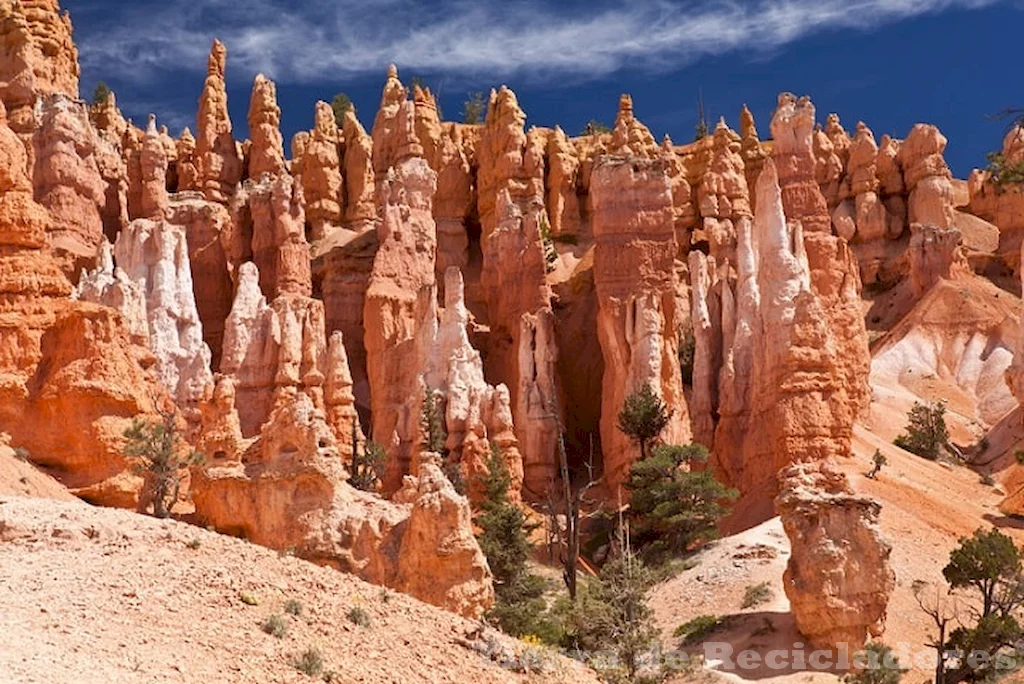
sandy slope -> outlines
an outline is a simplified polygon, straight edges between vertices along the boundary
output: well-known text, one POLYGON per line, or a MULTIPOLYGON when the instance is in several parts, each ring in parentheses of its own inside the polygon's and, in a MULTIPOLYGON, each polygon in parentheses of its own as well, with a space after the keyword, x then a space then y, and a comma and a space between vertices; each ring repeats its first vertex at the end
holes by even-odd
MULTIPOLYGON (((892 563, 897 579, 882 640, 889 645, 908 644, 909 649, 920 649, 932 636, 932 626, 915 601, 911 586, 917 580, 944 586, 941 572, 958 540, 981 526, 997 525, 1024 544, 1024 530, 997 511, 1001 491, 982 484, 977 474, 965 467, 955 467, 927 461, 894 447, 891 443, 858 425, 853 445, 853 456, 840 464, 856 490, 882 502, 881 528, 893 546, 892 563), (888 463, 875 481, 864 478, 876 448, 888 457, 888 463)), ((749 648, 763 655, 773 648, 790 648, 801 640, 793 625, 781 580, 789 553, 789 544, 777 517, 759 526, 719 541, 697 557, 697 565, 652 590, 651 604, 665 644, 674 646, 673 629, 698 615, 728 616, 727 627, 715 633, 712 640, 730 642, 737 652, 749 648), (774 595, 769 602, 744 610, 741 606, 746 588, 767 581, 774 595)), ((731 673, 730 679, 794 681, 834 680, 832 676, 802 672, 759 670, 731 673)), ((918 668, 910 681, 922 681, 929 671, 918 668)))
POLYGON ((338 572, 178 522, 158 520, 123 511, 93 508, 89 505, 0 496, 0 682, 148 682, 314 682, 291 667, 290 658, 312 646, 320 649, 327 669, 335 671, 340 682, 597 682, 591 673, 576 664, 554 657, 545 674, 525 676, 506 670, 466 645, 484 646, 489 635, 510 654, 524 645, 488 631, 482 639, 472 638, 479 625, 338 572), (302 617, 287 616, 288 634, 281 640, 262 632, 260 625, 271 614, 283 612, 283 603, 291 598, 301 602, 302 617), (369 629, 355 625, 346 616, 352 607, 364 608, 372 620, 369 629), (258 598, 258 606, 242 602, 242 592, 258 598))
POLYGON ((873 404, 865 422, 872 430, 891 439, 903 429, 906 414, 916 400, 946 400, 952 439, 962 446, 969 446, 1017 405, 1004 382, 1004 372, 1011 362, 1016 341, 1020 300, 979 277, 972 276, 935 285, 873 348, 870 380, 873 393, 873 404))
POLYGON ((36 498, 44 498, 62 501, 80 501, 69 492, 63 485, 28 462, 17 457, 16 452, 9 447, 0 445, 0 495, 6 495, 36 498))

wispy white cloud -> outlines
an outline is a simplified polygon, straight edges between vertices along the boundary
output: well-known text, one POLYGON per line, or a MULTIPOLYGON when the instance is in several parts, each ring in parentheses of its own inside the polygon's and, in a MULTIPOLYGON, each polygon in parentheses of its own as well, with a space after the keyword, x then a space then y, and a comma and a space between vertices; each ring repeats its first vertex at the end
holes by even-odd
POLYGON ((116 8, 97 0, 65 0, 74 20, 79 12, 95 38, 80 40, 83 66, 126 80, 147 80, 175 69, 196 70, 203 68, 211 39, 216 35, 227 43, 232 64, 280 79, 307 82, 380 73, 389 61, 411 69, 457 75, 485 74, 496 77, 518 74, 537 79, 599 78, 628 66, 655 70, 681 67, 702 57, 740 51, 774 50, 801 38, 825 30, 867 30, 902 19, 953 9, 981 8, 1001 0, 633 0, 629 2, 597 0, 568 8, 550 0, 513 0, 504 3, 467 0, 306 0, 167 0, 156 9, 125 2, 116 8))

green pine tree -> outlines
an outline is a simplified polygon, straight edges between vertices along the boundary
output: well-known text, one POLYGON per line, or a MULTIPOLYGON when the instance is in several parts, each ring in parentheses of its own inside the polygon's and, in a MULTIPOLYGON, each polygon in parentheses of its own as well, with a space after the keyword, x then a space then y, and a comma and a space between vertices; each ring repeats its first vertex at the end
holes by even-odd
POLYGON ((667 425, 671 418, 672 413, 654 391, 649 383, 645 383, 640 389, 627 397, 618 416, 618 428, 639 445, 641 459, 647 458, 650 444, 661 432, 667 425))
POLYGON ((108 85, 103 81, 99 81, 95 87, 92 98, 91 104, 96 105, 105 104, 109 99, 112 92, 108 85))
POLYGON ((724 502, 736 498, 738 492, 727 488, 715 478, 710 470, 692 471, 691 465, 707 461, 708 453, 703 446, 695 444, 687 446, 662 445, 655 447, 651 456, 632 464, 626 486, 630 491, 630 518, 634 543, 647 561, 660 561, 672 554, 684 553, 696 543, 716 538, 718 521, 729 512, 724 502))
POLYGON ((528 561, 531 548, 527 537, 537 526, 528 522, 523 509, 509 501, 508 493, 511 483, 511 476, 504 458, 497 447, 492 444, 487 473, 482 479, 483 495, 475 522, 480 531, 478 541, 494 576, 496 604, 488 614, 489 619, 507 633, 519 637, 531 635, 553 644, 561 637, 557 626, 547 614, 547 606, 544 597, 547 582, 529 571, 528 561))
POLYGON ((421 421, 420 425, 422 436, 421 447, 426 451, 443 455, 447 452, 446 447, 447 434, 445 422, 443 399, 440 395, 434 393, 427 389, 424 394, 421 411, 421 421))
POLYGON ((202 461, 202 455, 190 449, 177 426, 177 414, 173 412, 161 412, 161 421, 148 421, 136 417, 123 434, 126 440, 123 449, 123 455, 135 462, 134 471, 145 477, 152 499, 154 517, 166 518, 178 497, 183 470, 202 461))
POLYGON ((370 440, 365 440, 363 452, 359 453, 358 434, 358 422, 353 419, 352 430, 352 441, 353 449, 349 484, 359 490, 373 492, 378 490, 381 482, 386 454, 381 446, 370 440))
POLYGON ((635 681, 642 655, 656 647, 660 641, 651 610, 647 603, 647 591, 655 582, 654 574, 625 544, 620 555, 606 564, 602 569, 599 577, 589 583, 569 616, 566 645, 574 650, 591 653, 614 649, 622 666, 625 671, 601 673, 610 676, 626 676, 628 681, 635 681))
POLYGON ((463 103, 463 123, 468 124, 480 124, 484 122, 488 104, 483 92, 478 91, 469 93, 467 100, 463 103))
POLYGON ((344 93, 336 93, 332 99, 331 106, 334 113, 336 124, 339 128, 343 127, 344 119, 346 112, 350 110, 354 110, 354 106, 350 98, 344 93))
POLYGON ((906 428, 906 432, 898 436, 894 441, 895 445, 905 450, 931 460, 936 460, 949 440, 949 434, 944 417, 946 409, 944 402, 938 402, 927 404, 915 402, 908 415, 908 424, 906 428))
POLYGON ((851 674, 845 675, 842 680, 845 684, 898 684, 907 670, 901 667, 897 658, 890 647, 882 643, 870 642, 865 647, 863 651, 857 653, 854 660, 863 666, 851 674))

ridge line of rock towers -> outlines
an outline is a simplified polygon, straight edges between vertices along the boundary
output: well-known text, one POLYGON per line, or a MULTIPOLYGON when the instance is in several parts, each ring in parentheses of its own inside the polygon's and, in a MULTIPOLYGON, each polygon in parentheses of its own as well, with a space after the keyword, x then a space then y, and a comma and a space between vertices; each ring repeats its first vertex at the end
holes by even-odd
MULTIPOLYGON (((859 299, 862 285, 911 277, 917 293, 964 265, 951 175, 942 156, 947 141, 935 127, 919 123, 903 141, 874 135, 861 123, 851 138, 832 114, 818 127, 810 99, 780 94, 768 141, 760 141, 750 110, 743 108, 738 135, 721 120, 710 136, 687 145, 656 141, 623 94, 613 130, 572 137, 560 128, 530 127, 512 89, 491 90, 483 124, 443 122, 429 88, 405 88, 392 64, 369 134, 351 107, 338 123, 330 104, 317 102, 311 130, 295 135, 286 156, 275 83, 257 74, 248 112, 249 140, 235 140, 227 105, 225 45, 213 42, 195 128, 174 139, 152 116, 143 130, 123 118, 114 95, 90 107, 77 98, 79 70, 70 21, 53 0, 0 1, 0 398, 0 428, 87 501, 123 507, 141 507, 146 486, 120 454, 121 434, 133 417, 176 405, 189 441, 208 457, 193 473, 187 492, 204 524, 340 568, 474 617, 494 601, 490 573, 472 534, 471 509, 442 471, 456 468, 474 501, 493 451, 510 467, 515 501, 542 502, 559 479, 558 440, 564 438, 573 470, 583 465, 593 443, 608 500, 614 501, 638 453, 616 426, 624 398, 648 383, 673 411, 662 440, 707 445, 715 474, 742 493, 736 518, 756 523, 779 513, 794 545, 786 585, 800 630, 817 644, 860 639, 880 630, 893 577, 875 503, 857 496, 831 463, 848 455, 854 423, 868 406, 868 337, 859 299), (380 444, 387 456, 383 500, 347 485, 354 444, 380 444), (446 430, 445 462, 425 449, 421 414, 426 400, 439 401, 446 430), (692 380, 684 386, 679 351, 693 340, 692 380), (851 539, 848 555, 828 556, 828 541, 851 539), (826 583, 825 570, 849 573, 850 581, 826 583)), ((972 201, 986 202, 986 180, 973 178, 972 201)))

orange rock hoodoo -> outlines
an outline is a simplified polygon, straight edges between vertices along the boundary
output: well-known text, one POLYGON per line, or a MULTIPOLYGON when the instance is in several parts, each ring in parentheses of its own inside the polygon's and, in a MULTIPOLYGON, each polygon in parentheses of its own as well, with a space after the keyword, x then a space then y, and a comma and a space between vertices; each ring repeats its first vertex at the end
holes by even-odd
POLYGON ((735 262, 736 229, 734 224, 742 217, 751 217, 750 201, 744 169, 744 163, 740 153, 742 145, 737 135, 728 128, 723 119, 716 127, 713 138, 714 144, 711 160, 697 189, 697 199, 703 222, 702 230, 708 243, 709 254, 719 260, 728 259, 735 262))
POLYGON ((878 525, 880 505, 871 499, 854 494, 843 474, 826 464, 803 462, 780 472, 783 487, 775 503, 792 548, 792 554, 783 578, 784 586, 798 628, 814 648, 857 650, 870 637, 879 637, 884 627, 889 597, 895 586, 895 575, 889 564, 891 545, 881 537, 878 525))
POLYGON ((335 228, 341 225, 343 213, 344 200, 341 159, 339 152, 339 133, 332 108, 325 102, 317 102, 315 110, 315 123, 299 154, 299 150, 295 151, 295 163, 299 167, 305 201, 306 218, 311 228, 311 237, 316 240, 324 238, 335 228))
POLYGON ((227 106, 226 84, 224 79, 227 53, 225 46, 215 39, 209 58, 206 82, 199 103, 199 109, 197 117, 198 135, 194 154, 198 187, 210 201, 225 202, 232 194, 235 186, 242 177, 242 161, 239 146, 232 136, 232 126, 227 106))
POLYGON ((420 376, 426 368, 430 339, 435 335, 437 298, 435 272, 436 232, 432 211, 432 200, 437 176, 422 157, 422 151, 413 129, 413 102, 403 99, 398 111, 394 135, 401 138, 399 157, 382 180, 378 190, 382 209, 379 236, 380 247, 376 254, 366 294, 364 317, 367 364, 375 439, 385 447, 389 457, 386 487, 397 489, 403 476, 411 471, 413 459, 420 447, 421 437, 420 421, 427 390, 420 376))
POLYGON ((560 402, 556 364, 558 354, 542 236, 549 223, 544 203, 544 142, 539 130, 525 131, 525 116, 512 91, 505 87, 492 92, 478 149, 478 209, 481 226, 482 269, 480 278, 491 336, 486 363, 490 375, 506 383, 511 391, 513 415, 525 469, 525 489, 541 497, 556 476, 555 443, 560 402))
POLYGON ((0 6, 0 98, 8 112, 8 124, 27 145, 36 127, 34 109, 38 99, 59 93, 74 98, 78 97, 80 68, 78 62, 78 51, 72 40, 72 23, 67 13, 61 14, 57 0, 4 0, 0 6))
POLYGON ((668 443, 683 444, 690 440, 690 426, 679 366, 678 351, 675 271, 672 264, 677 251, 672 212, 672 193, 665 162, 661 159, 650 160, 632 156, 605 156, 596 162, 591 181, 595 246, 594 275, 598 301, 597 331, 605 364, 602 386, 601 432, 605 477, 613 488, 626 480, 629 466, 637 456, 634 443, 618 429, 617 416, 627 396, 647 383, 673 410, 671 419, 660 437, 668 443))

